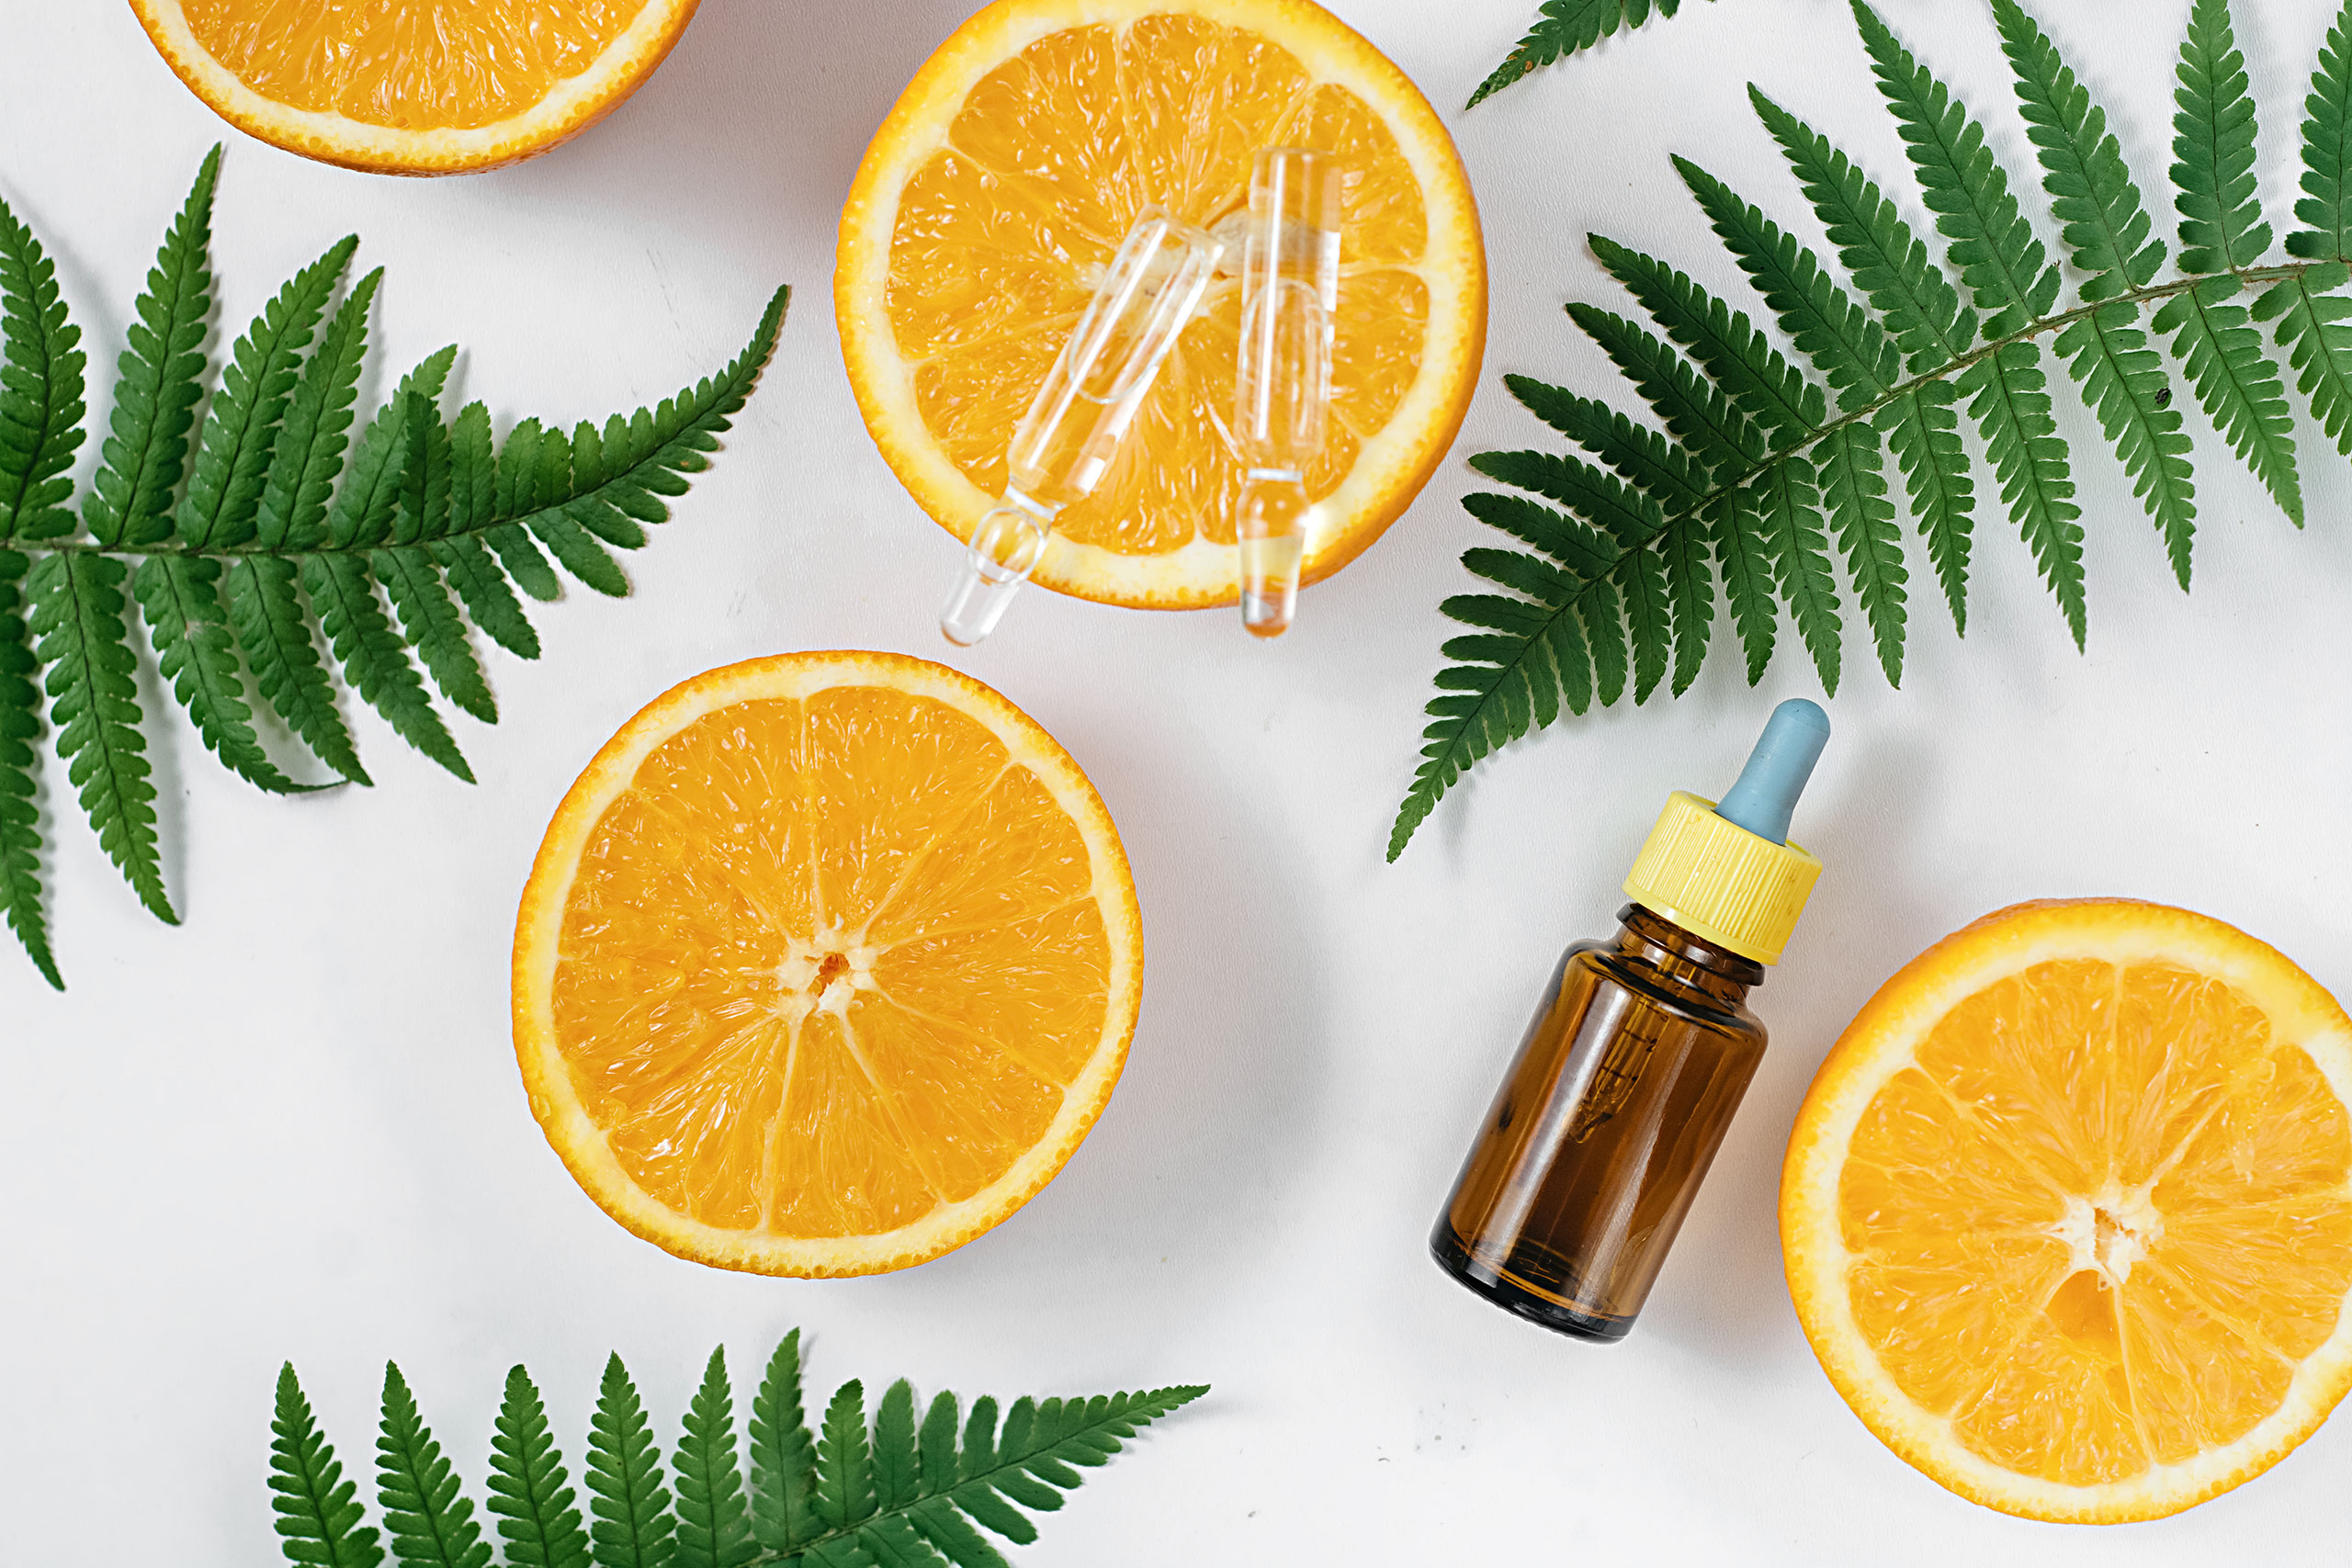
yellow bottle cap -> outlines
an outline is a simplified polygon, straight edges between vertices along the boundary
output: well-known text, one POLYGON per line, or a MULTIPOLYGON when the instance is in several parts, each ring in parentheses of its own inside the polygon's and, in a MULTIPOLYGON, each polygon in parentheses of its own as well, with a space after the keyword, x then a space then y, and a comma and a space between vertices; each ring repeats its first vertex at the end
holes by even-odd
POLYGON ((1778 963, 1824 865, 1818 858, 1794 842, 1775 842, 1718 816, 1715 803, 1679 790, 1670 796, 1623 885, 1623 892, 1635 902, 1705 941, 1769 965, 1778 963))

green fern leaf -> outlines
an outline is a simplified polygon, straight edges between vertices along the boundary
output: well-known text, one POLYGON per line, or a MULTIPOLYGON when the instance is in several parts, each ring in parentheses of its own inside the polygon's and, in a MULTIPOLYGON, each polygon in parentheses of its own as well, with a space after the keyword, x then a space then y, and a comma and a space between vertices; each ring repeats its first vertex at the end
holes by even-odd
POLYGON ((917 1505, 908 1516, 921 1534, 956 1568, 1011 1568, 1007 1561, 947 1498, 930 1498, 917 1505))
POLYGON ((272 1430, 270 1491, 283 1554, 299 1568, 374 1568, 383 1558, 377 1530, 361 1523, 364 1511, 354 1482, 345 1479, 338 1458, 319 1427, 289 1362, 278 1373, 272 1430))
POLYGON ((335 479, 342 468, 367 342, 367 318, 383 276, 380 267, 363 277, 341 304, 290 394, 257 507, 255 543, 262 551, 313 548, 326 540, 328 510, 335 479))
POLYGON ((1844 152, 1750 85, 1748 96, 1767 129, 1779 144, 1849 273, 1881 316, 1913 372, 1921 373, 1950 362, 1975 343, 1978 321, 1934 261, 1925 243, 1905 223, 1894 205, 1844 152))
POLYGON ((327 542, 335 550, 371 547, 390 539, 399 513, 410 422, 422 412, 426 418, 440 397, 458 350, 450 344, 429 356, 403 378, 390 398, 370 421, 354 452, 341 487, 327 513, 327 542))
POLYGON ((1623 318, 1578 302, 1566 307, 1570 315, 1618 366, 1674 435, 1718 476, 1744 473, 1753 468, 1766 455, 1765 441, 1749 420, 1670 346, 1623 318))
POLYGON ((108 556, 75 551, 41 556, 27 576, 39 661, 48 669, 47 688, 56 748, 102 847, 147 908, 168 924, 179 923, 163 886, 150 777, 124 614, 125 566, 108 556))
POLYGON ((411 745, 468 784, 476 781, 429 699, 401 641, 384 615, 366 561, 358 556, 340 552, 303 557, 301 568, 302 585, 332 649, 351 686, 411 745))
POLYGON ((2030 342, 2012 342, 1975 362, 1957 379, 1956 391, 1972 400, 1970 411, 1984 435, 2005 501, 2034 556, 2038 569, 2058 600, 2079 649, 2086 640, 2082 535, 2064 442, 2057 436, 2038 353, 2030 342))
POLYGON ((487 1507, 497 1517, 507 1561, 514 1568, 590 1568, 590 1547, 559 1451, 550 1433, 540 1394, 522 1365, 511 1369, 492 1435, 487 1507))
POLYGON ((789 1551, 811 1540, 819 1532, 814 1500, 817 1453, 803 1411, 799 1334, 797 1329, 788 1334, 774 1352, 753 1402, 751 1430, 752 1529, 761 1545, 774 1551, 789 1551))
POLYGON ((1687 691, 1699 672, 1711 636, 1713 607, 1713 585, 1707 562, 1708 535, 1697 518, 1686 515, 1670 524, 1659 537, 1659 553, 1666 579, 1673 637, 1674 671, 1670 693, 1678 697, 1687 691))
POLYGON ((1481 453, 1469 459, 1474 471, 1547 498, 1567 508, 1610 537, 1567 525, 1546 508, 1515 506, 1489 515, 1474 508, 1474 514, 1532 543, 1582 576, 1605 571, 1617 557, 1619 546, 1609 541, 1641 542, 1655 535, 1664 525, 1657 504, 1608 474, 1577 460, 1533 451, 1481 453))
POLYGON ((1760 527, 1767 541, 1774 577, 1828 695, 1835 695, 1841 672, 1840 609, 1826 538, 1816 472, 1808 458, 1793 453, 1775 461, 1743 490, 1744 500, 1738 510, 1760 527))
POLYGON ((1907 578, 1894 507, 1887 498, 1882 451, 1875 433, 1869 424, 1857 423, 1841 426, 1821 446, 1821 490, 1860 604, 1871 627, 1880 664, 1891 686, 1900 686, 1905 626, 1907 578))
POLYGON ((873 1516, 876 1506, 874 1472, 865 1420, 862 1382, 853 1379, 838 1389, 828 1407, 819 1437, 814 1505, 818 1521, 830 1531, 840 1531, 873 1516))
MULTIPOLYGON (((2162 243, 2148 238, 2153 225, 2103 116, 2048 39, 2013 0, 1994 0, 1997 24, 2064 238, 2086 277, 2080 291, 2086 301, 2103 300, 2147 284, 2165 259, 2162 243)), ((2054 347, 2088 400, 2165 541, 2178 581, 2188 586, 2195 517, 2194 487, 2180 412, 2171 407, 2164 365, 2135 324, 2137 307, 2117 301, 2075 321, 2061 334, 2054 347)))
MULTIPOLYGON (((1629 668, 1620 595, 1610 578, 1594 579, 1577 597, 1574 605, 1591 660, 1597 697, 1602 706, 1614 705, 1626 690, 1629 668)), ((1522 733, 1528 725, 1514 716, 1512 729, 1522 733)), ((1479 552, 1466 552, 1465 563, 1475 571, 1481 569, 1466 559, 1479 552)))
POLYGON ((395 1364, 386 1363, 382 1420, 378 1444, 379 1492, 393 1556, 402 1568, 487 1568, 492 1551, 440 1445, 424 1422, 409 1388, 395 1364))
POLYGON ((366 786, 373 783, 360 763, 311 631, 311 622, 297 584, 299 568, 293 559, 274 556, 246 556, 232 563, 228 582, 228 606, 231 620, 262 694, 293 731, 320 759, 348 781, 366 786))
POLYGON ((41 832, 38 806, 38 754, 33 744, 40 732, 38 665, 24 615, 22 582, 31 564, 23 554, 0 547, 0 912, 45 979, 58 991, 64 987, 49 942, 40 877, 41 832))
POLYGON ((221 387, 205 417, 174 530, 185 547, 198 551, 232 548, 254 537, 258 510, 280 424, 297 382, 302 358, 334 287, 357 246, 356 235, 345 238, 288 282, 234 346, 223 369, 221 387))
POLYGON ((496 705, 467 634, 464 623, 443 581, 433 552, 426 546, 411 544, 368 552, 368 568, 386 589, 408 643, 415 649, 436 687, 454 705, 484 723, 496 723, 496 705))
POLYGON ((2206 279, 2166 301, 2151 321, 2155 333, 2171 334, 2171 347, 2192 377, 2199 400, 2230 444, 2300 528, 2303 522, 2303 506, 2296 464, 2291 416, 2279 370, 2264 351, 2245 307, 2228 302, 2243 289, 2237 276, 2227 275, 2206 279))
POLYGON ((2295 215, 2306 227, 2289 234, 2284 244, 2290 254, 2312 260, 2352 260, 2352 0, 2347 0, 2325 39, 2306 99, 2301 141, 2303 198, 2296 202, 2295 215))
POLYGON ((158 656, 158 669, 190 717, 204 743, 233 772, 266 793, 288 794, 305 790, 272 763, 256 740, 244 694, 243 673, 220 592, 221 564, 217 558, 176 554, 150 556, 138 565, 131 583, 158 656))
POLYGON ((2267 248, 2273 232, 2261 215, 2254 170, 2256 158, 2256 118, 2243 57, 2235 44, 2227 0, 2194 0, 2177 75, 2173 180, 2179 216, 2180 267, 2188 274, 2211 274, 2253 265, 2267 248))
POLYGON ((892 1383, 877 1408, 874 1426, 873 1460, 877 1508, 886 1512, 899 1510, 910 1506, 920 1494, 921 1462, 917 1448, 913 1396, 910 1384, 903 1379, 892 1383))
POLYGON ((723 1348, 715 1348, 684 1421, 684 1431, 671 1462, 676 1480, 676 1568, 745 1568, 756 1555, 737 1448, 731 1390, 728 1379, 723 1348))
POLYGON ((1816 257, 1758 209, 1691 161, 1677 156, 1672 161, 1728 248, 1793 341, 1841 396, 1841 408, 1854 408, 1891 390, 1901 373, 1901 359, 1894 343, 1877 321, 1828 276, 1816 257))
POLYGON ((1677 270, 1599 235, 1590 235, 1588 241, 1606 268, 1634 295, 1672 340, 1680 345, 1749 418, 1788 441, 1812 434, 1826 416, 1822 391, 1803 377, 1745 316, 1677 270))
POLYGON ((1772 656, 1776 641, 1776 612, 1772 553, 1770 544, 1769 522, 1761 515, 1759 501, 1752 490, 1744 489, 1711 502, 1706 514, 1710 540, 1745 656, 1747 683, 1758 684, 1772 656))
POLYGON ((586 1450, 583 1483, 591 1499, 593 1549, 598 1568, 664 1568, 675 1551, 675 1524, 662 1479, 659 1451, 639 1394, 616 1352, 606 1362, 586 1450))
POLYGON ((202 162, 192 189, 168 231, 133 310, 139 321, 126 332, 127 346, 119 360, 109 437, 102 444, 102 463, 85 502, 83 517, 91 534, 102 546, 139 547, 167 536, 174 495, 179 484, 205 363, 202 347, 210 304, 210 216, 221 151, 217 144, 202 162))
POLYGON ((1524 376, 1506 375, 1506 387, 1538 418, 1589 450, 1624 479, 1666 504, 1681 510, 1696 503, 1705 494, 1707 483, 1704 472, 1693 467, 1684 449, 1660 434, 1638 424, 1608 405, 1524 376))
POLYGON ((1653 6, 1661 17, 1672 17, 1681 0, 1544 0, 1537 20, 1509 56, 1477 86, 1465 106, 1466 109, 1537 70, 1586 49, 1622 29, 1634 28, 1646 21, 1653 6))
POLYGON ((85 355, 58 288, 54 265, 28 228, 0 200, 0 540, 43 540, 74 531, 69 468, 84 439, 85 355))
POLYGON ((2352 274, 2343 264, 2330 264, 2278 282, 2256 301, 2250 313, 2256 321, 2278 321, 2274 340, 2286 350, 2299 387, 2327 435, 2348 456, 2352 456, 2352 327, 2344 321, 2352 312, 2352 301, 2330 292, 2343 287, 2352 274))
POLYGON ((1878 422, 1905 477, 1907 499, 1941 586, 1957 631, 1964 636, 1966 625, 1966 588, 1972 531, 1974 480, 1958 434, 1953 389, 1947 382, 1930 381, 1917 384, 1883 410, 1878 422))
POLYGON ((2185 591, 2189 583, 2195 513, 2194 488, 2188 457, 2190 444, 2177 412, 2170 406, 2170 386, 2161 359, 2135 324, 2136 306, 2112 300, 2064 328, 2053 346, 2082 388, 2164 539, 2177 580, 2185 591))
POLYGON ((428 541, 426 548, 476 625, 502 647, 524 659, 537 659, 542 649, 536 633, 500 566, 478 538, 463 536, 428 541))

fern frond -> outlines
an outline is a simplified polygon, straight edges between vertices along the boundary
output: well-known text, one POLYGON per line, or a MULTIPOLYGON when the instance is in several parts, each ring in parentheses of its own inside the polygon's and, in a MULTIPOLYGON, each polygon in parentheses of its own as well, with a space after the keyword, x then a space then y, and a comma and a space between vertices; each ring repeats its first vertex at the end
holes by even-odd
POLYGON ((2170 406, 2171 389, 2162 360, 2135 324, 2136 308, 2124 301, 2110 301, 2064 329, 2053 346, 2081 388, 2133 482, 2134 489, 2164 538, 2176 576, 2184 591, 2189 584, 2195 515, 2195 488, 2188 457, 2190 443, 2177 411, 2170 406))
POLYGON ((321 1431, 290 1363, 282 1366, 277 1384, 269 1484, 283 1554, 299 1568, 374 1568, 383 1558, 377 1530, 361 1523, 365 1510, 357 1499, 356 1483, 346 1480, 333 1447, 321 1431))
POLYGON ((1883 327, 1829 276, 1811 251, 1696 164, 1678 155, 1671 161, 1709 217, 1712 225, 1792 338, 1841 397, 1841 408, 1851 409, 1890 391, 1902 373, 1899 353, 1883 327))
POLYGON ((1826 418, 1826 401, 1819 389, 1805 379, 1745 316, 1674 268, 1597 234, 1588 240, 1605 267, 1629 289, 1674 342, 1680 345, 1749 418, 1786 441, 1812 434, 1826 418))
MULTIPOLYGON (((1658 504, 1609 474, 1577 459, 1534 451, 1480 453, 1468 460, 1474 471, 1555 502, 1621 544, 1647 540, 1664 525, 1658 504)), ((1615 559, 1618 547, 1583 531, 1559 528, 1556 514, 1541 508, 1514 507, 1492 516, 1473 513, 1538 547, 1582 576, 1605 571, 1615 559)))
POLYGON ((876 1506, 874 1471, 866 1427, 862 1382, 853 1379, 837 1390, 826 1411, 819 1438, 814 1504, 818 1521, 830 1531, 841 1532, 872 1516, 876 1506))
POLYGON ((342 484, 326 513, 327 541, 335 551, 371 547, 389 540, 399 512, 409 423, 417 417, 428 417, 443 390, 458 351, 453 344, 435 352, 404 376, 385 405, 371 418, 353 453, 342 484))
POLYGON ((402 1568, 487 1568, 492 1551, 436 1438, 424 1423, 410 1389, 394 1363, 386 1363, 381 1427, 378 1442, 379 1494, 393 1556, 402 1568))
POLYGON ((1773 565, 1768 522, 1761 517, 1753 491, 1740 490, 1712 502, 1706 515, 1710 540, 1736 628, 1745 652, 1747 684, 1758 684, 1774 651, 1777 635, 1773 565))
POLYGON ((2305 227, 2289 234, 2284 244, 2290 254, 2312 260, 2352 261, 2352 0, 2347 0, 2324 39, 2306 100, 2301 141, 2303 198, 2296 202, 2295 214, 2305 227))
POLYGON ((467 783, 474 782, 472 773, 429 700, 402 642, 383 614, 365 557, 341 551, 302 558, 301 584, 345 676, 362 699, 377 709, 404 740, 467 783))
POLYGON ((23 554, 0 547, 0 908, 8 926, 51 988, 64 989, 50 944, 40 880, 41 833, 37 800, 38 753, 33 744, 40 732, 38 665, 24 612, 22 583, 31 565, 23 554))
POLYGON ((291 392, 257 507, 255 543, 262 551, 312 549, 326 539, 329 503, 343 460, 368 340, 367 318, 384 274, 379 267, 367 275, 347 293, 291 392))
POLYGON ((69 777, 106 852, 147 908, 165 923, 178 923, 163 885, 151 783, 124 615, 125 568, 119 559, 93 553, 71 552, 42 556, 27 576, 38 659, 48 670, 46 683, 56 752, 69 766, 69 777))
POLYGON ((1538 17, 1514 50, 1477 87, 1465 105, 1465 109, 1537 70, 1586 49, 1622 29, 1634 28, 1646 21, 1653 8, 1662 17, 1671 17, 1678 10, 1681 0, 1545 0, 1538 17))
POLYGON ((2207 278, 2165 302, 2151 321, 2155 333, 2171 334, 2171 347, 2192 378, 2199 400, 2230 445, 2300 528, 2303 522, 2303 505, 2296 464, 2292 421, 2280 371, 2261 347, 2261 335, 2250 323, 2247 308, 2230 302, 2244 288, 2239 278, 2227 274, 2207 278))
POLYGON ((507 1561, 514 1568, 590 1568, 590 1548, 559 1450, 550 1433, 540 1394, 522 1365, 510 1369, 492 1441, 487 1507, 497 1517, 507 1561))
POLYGON ((2057 434, 2038 351, 2030 342, 2011 342, 1973 364, 1956 380, 1955 390, 1971 400, 1970 412, 1983 432, 2007 505, 2033 555, 2039 570, 2057 599, 2079 649, 2086 637, 2081 531, 2065 446, 2057 434))
POLYGON ((1679 446, 1601 402, 1521 375, 1506 375, 1505 385, 1536 417, 1589 450, 1629 482, 1658 498, 1662 503, 1679 507, 1694 503, 1705 493, 1707 479, 1679 446))
POLYGON ((0 200, 0 541, 45 539, 72 532, 70 466, 85 437, 85 354, 58 288, 54 265, 28 227, 0 200))
POLYGON ((1907 501, 1942 588, 1957 633, 1965 634, 1967 574, 1970 556, 1974 483, 1970 463, 1958 434, 1954 389, 1944 381, 1919 382, 1883 409, 1878 420, 1905 477, 1907 501))
POLYGON ((373 784, 359 761, 311 634, 310 617, 298 587, 299 568, 295 559, 276 556, 248 556, 232 562, 227 585, 230 619, 264 698, 315 755, 348 781, 364 785, 373 784))
POLYGON ((84 506, 84 520, 91 535, 103 546, 143 547, 168 535, 173 499, 181 479, 205 362, 202 347, 210 304, 210 217, 221 152, 217 144, 203 161, 189 194, 169 230, 133 310, 138 322, 127 330, 125 349, 119 359, 110 434, 101 446, 102 461, 84 506))
POLYGON ((1753 516, 1763 528, 1778 585, 1827 694, 1834 696, 1841 675, 1840 608, 1826 539, 1817 476, 1809 459, 1792 452, 1771 464, 1742 492, 1753 500, 1753 516))
POLYGON ((750 1517, 738 1453, 731 1392, 722 1348, 714 1349, 684 1421, 683 1433, 670 1465, 676 1479, 676 1568, 746 1568, 758 1551, 750 1533, 750 1517))
POLYGON ((582 1480, 591 1499, 593 1550, 598 1568, 663 1568, 675 1551, 675 1525, 653 1435, 636 1388, 616 1353, 608 1357, 591 1427, 582 1480))

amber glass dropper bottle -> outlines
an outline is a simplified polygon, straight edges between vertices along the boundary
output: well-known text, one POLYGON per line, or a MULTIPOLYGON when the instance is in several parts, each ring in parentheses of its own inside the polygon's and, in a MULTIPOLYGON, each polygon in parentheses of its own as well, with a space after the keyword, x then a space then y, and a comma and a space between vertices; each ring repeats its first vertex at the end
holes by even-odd
POLYGON ((1736 783, 1719 806, 1682 791, 1672 795, 1623 886, 1629 899, 1613 940, 1578 942, 1566 951, 1432 1235, 1432 1252, 1448 1274, 1506 1310, 1566 1335, 1607 1342, 1628 1334, 1762 1055, 1767 1033, 1744 999, 1782 952, 1822 864, 1786 836, 1793 807, 1830 733, 1819 705, 1795 698, 1778 706, 1736 783))

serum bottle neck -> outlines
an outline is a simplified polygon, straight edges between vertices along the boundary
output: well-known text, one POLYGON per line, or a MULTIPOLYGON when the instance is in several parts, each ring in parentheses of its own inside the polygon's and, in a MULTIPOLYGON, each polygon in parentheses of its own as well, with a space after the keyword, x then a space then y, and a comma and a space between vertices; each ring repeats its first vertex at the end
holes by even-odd
POLYGON ((1730 1011, 1741 1008, 1748 989, 1764 980, 1764 966, 1750 958, 1709 943, 1641 904, 1627 904, 1619 912, 1620 926, 1611 957, 1644 971, 1653 983, 1702 1005, 1730 1011))

